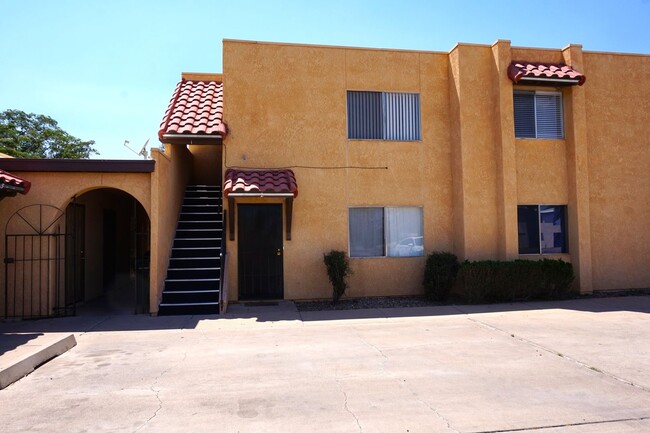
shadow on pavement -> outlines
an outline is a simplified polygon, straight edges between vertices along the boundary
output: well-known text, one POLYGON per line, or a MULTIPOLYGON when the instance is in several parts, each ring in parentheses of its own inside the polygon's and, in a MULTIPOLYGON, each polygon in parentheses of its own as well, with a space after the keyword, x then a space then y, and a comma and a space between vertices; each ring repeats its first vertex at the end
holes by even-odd
POLYGON ((4 339, 7 335, 19 333, 37 335, 44 332, 68 332, 72 333, 95 332, 165 330, 194 329, 201 321, 214 323, 220 321, 226 323, 236 320, 253 320, 257 322, 277 322, 284 321, 307 322, 342 320, 420 317, 427 317, 557 309, 599 313, 627 311, 641 313, 650 313, 650 296, 597 297, 559 301, 524 302, 503 304, 462 305, 446 305, 419 307, 385 308, 373 308, 342 310, 300 311, 292 301, 281 301, 274 304, 247 304, 231 303, 227 313, 223 315, 199 315, 157 316, 107 313, 101 314, 97 312, 85 313, 81 310, 78 316, 71 317, 9 322, 0 322, 0 332, 4 339))
POLYGON ((297 321, 307 322, 341 320, 370 319, 409 317, 426 317, 511 312, 518 311, 555 310, 566 310, 599 313, 627 311, 641 313, 650 313, 650 296, 624 296, 594 297, 556 301, 521 302, 502 304, 490 304, 470 305, 466 304, 452 305, 437 305, 418 307, 374 308, 309 311, 298 311, 294 303, 289 301, 281 302, 276 305, 266 306, 243 304, 231 304, 227 314, 221 318, 228 319, 254 319, 259 322, 276 321, 297 321))
POLYGON ((26 333, 16 334, 0 332, 0 356, 21 346, 29 343, 29 341, 33 340, 45 334, 42 333, 26 333))

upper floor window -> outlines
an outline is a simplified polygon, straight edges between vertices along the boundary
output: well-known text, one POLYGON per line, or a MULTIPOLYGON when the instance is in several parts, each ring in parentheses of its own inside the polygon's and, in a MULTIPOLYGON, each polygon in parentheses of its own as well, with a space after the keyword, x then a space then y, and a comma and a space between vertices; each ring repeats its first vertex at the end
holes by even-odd
POLYGON ((410 141, 421 140, 420 123, 420 105, 419 94, 412 93, 379 92, 373 91, 347 91, 347 98, 348 139, 372 139, 410 141))
POLYGON ((566 205, 518 205, 517 210, 518 222, 519 254, 542 254, 567 253, 566 205))
POLYGON ((520 91, 518 90, 514 92, 514 112, 515 138, 536 138, 559 139, 564 138, 563 123, 562 96, 561 92, 539 91, 520 91))

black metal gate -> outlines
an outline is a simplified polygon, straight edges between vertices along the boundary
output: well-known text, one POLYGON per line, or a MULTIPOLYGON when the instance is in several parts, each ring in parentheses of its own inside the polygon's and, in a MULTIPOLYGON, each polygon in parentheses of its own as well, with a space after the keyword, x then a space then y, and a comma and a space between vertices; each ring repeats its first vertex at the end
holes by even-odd
POLYGON ((283 275, 282 204, 239 204, 237 208, 238 216, 238 264, 239 296, 240 300, 262 300, 283 299, 283 275))
POLYGON ((34 318, 75 315, 76 284, 66 290, 66 244, 74 241, 74 233, 66 233, 66 221, 64 212, 54 206, 38 204, 24 207, 16 212, 8 221, 5 228, 5 309, 4 314, 6 318, 34 318))

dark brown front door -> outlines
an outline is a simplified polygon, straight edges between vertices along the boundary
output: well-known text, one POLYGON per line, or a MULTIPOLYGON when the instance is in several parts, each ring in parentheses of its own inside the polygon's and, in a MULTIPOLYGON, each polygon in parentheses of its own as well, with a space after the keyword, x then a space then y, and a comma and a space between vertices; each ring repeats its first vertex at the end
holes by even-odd
POLYGON ((282 204, 239 204, 237 208, 238 218, 238 264, 239 300, 260 300, 283 299, 283 273, 282 204))

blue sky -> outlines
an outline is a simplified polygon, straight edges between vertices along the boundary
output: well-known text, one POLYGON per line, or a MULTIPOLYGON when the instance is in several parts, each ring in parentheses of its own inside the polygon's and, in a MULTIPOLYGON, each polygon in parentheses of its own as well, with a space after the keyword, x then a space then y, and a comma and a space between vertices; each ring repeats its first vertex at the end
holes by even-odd
POLYGON ((510 39, 514 46, 561 48, 570 43, 582 44, 584 50, 650 54, 650 0, 534 1, 403 0, 399 1, 312 1, 128 0, 0 0, 0 111, 15 109, 52 116, 68 133, 85 140, 95 140, 100 154, 97 158, 118 159, 139 158, 122 146, 126 139, 137 148, 149 138, 154 146, 160 146, 155 134, 181 72, 222 72, 221 40, 231 39, 439 51, 448 51, 458 42, 490 44, 499 39, 510 39))

